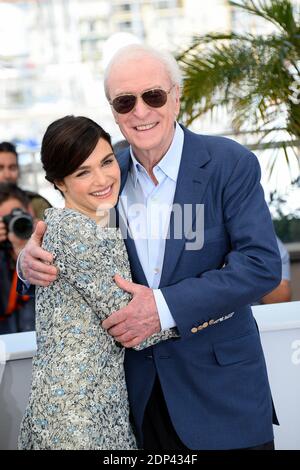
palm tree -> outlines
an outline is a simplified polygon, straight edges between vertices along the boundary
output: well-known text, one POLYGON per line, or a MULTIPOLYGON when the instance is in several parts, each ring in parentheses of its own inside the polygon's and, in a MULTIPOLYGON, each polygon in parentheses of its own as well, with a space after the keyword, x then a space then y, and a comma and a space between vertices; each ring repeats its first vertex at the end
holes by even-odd
POLYGON ((275 26, 275 31, 267 35, 239 34, 232 32, 225 34, 214 33, 194 37, 189 48, 180 53, 177 57, 184 73, 184 81, 181 114, 183 120, 187 126, 201 116, 209 112, 213 113, 217 110, 225 107, 232 119, 232 126, 235 132, 249 131, 260 134, 264 143, 262 147, 282 147, 288 160, 287 146, 293 147, 300 165, 299 147, 300 143, 300 8, 295 8, 289 0, 241 0, 240 2, 230 1, 231 6, 262 18, 275 26))

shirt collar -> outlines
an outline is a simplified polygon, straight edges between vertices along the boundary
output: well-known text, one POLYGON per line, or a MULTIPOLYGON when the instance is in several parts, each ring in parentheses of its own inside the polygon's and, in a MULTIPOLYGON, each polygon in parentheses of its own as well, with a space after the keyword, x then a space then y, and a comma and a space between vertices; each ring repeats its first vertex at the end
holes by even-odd
MULTIPOLYGON (((176 183, 178 175, 182 152, 183 148, 184 138, 184 133, 182 129, 176 121, 174 136, 171 144, 167 152, 162 159, 156 166, 168 177, 176 183)), ((136 186, 139 175, 139 172, 146 170, 143 167, 134 156, 132 149, 130 145, 130 153, 132 162, 131 169, 131 173, 133 180, 134 186, 136 186)))
POLYGON ((130 171, 131 175, 133 179, 134 187, 136 187, 139 172, 143 171, 143 167, 134 156, 133 151, 131 145, 130 147, 130 152, 132 163, 130 171))

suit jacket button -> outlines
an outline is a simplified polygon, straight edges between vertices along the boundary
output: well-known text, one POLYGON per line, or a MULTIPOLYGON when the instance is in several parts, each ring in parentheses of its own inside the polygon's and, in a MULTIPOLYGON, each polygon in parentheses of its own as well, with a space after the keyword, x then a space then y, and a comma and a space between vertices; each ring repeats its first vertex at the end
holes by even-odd
POLYGON ((192 333, 195 333, 199 330, 195 327, 193 327, 191 330, 192 333))
POLYGON ((201 324, 200 326, 198 326, 197 330, 200 331, 204 328, 203 327, 201 324))
POLYGON ((208 324, 209 322, 209 325, 213 325, 215 323, 214 319, 210 319, 212 320, 209 320, 208 324))
POLYGON ((208 327, 208 322, 204 322, 202 326, 204 328, 208 327))

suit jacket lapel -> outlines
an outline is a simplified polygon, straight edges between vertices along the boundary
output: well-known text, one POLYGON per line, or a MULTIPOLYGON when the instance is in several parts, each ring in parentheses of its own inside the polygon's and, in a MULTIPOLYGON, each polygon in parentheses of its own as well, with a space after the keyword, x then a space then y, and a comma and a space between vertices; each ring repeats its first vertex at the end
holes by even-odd
MULTIPOLYGON (((181 207, 182 214, 184 214, 184 206, 189 204, 192 209, 192 216, 190 224, 190 229, 192 229, 192 225, 196 215, 196 204, 201 204, 212 171, 204 167, 206 163, 210 160, 210 156, 202 143, 201 137, 192 133, 184 128, 184 143, 182 157, 178 175, 176 189, 174 197, 173 206, 177 205, 181 207)), ((188 240, 186 239, 187 231, 187 227, 184 227, 184 222, 182 216, 181 226, 179 231, 174 232, 174 215, 176 213, 176 209, 171 213, 169 231, 169 236, 166 241, 164 260, 160 286, 166 285, 176 267, 177 262, 188 240), (182 237, 175 239, 173 233, 180 233, 181 230, 182 237)))
POLYGON ((121 182, 120 193, 121 193, 125 185, 128 175, 128 171, 129 173, 131 159, 130 158, 130 153, 129 148, 128 148, 124 150, 119 154, 116 157, 118 161, 120 167, 121 173, 121 182))
POLYGON ((133 281, 138 283, 144 285, 148 286, 148 282, 138 257, 134 240, 132 238, 128 230, 127 220, 125 225, 124 221, 120 218, 120 228, 123 236, 127 251, 130 263, 131 270, 133 281))

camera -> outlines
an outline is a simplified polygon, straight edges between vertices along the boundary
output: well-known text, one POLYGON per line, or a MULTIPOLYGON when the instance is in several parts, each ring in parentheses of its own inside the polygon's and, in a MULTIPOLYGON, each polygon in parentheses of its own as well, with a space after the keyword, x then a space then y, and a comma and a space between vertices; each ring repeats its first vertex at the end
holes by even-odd
POLYGON ((2 220, 6 226, 8 232, 12 232, 19 238, 24 240, 29 239, 33 231, 33 220, 32 216, 21 208, 16 208, 11 211, 11 213, 7 215, 2 217, 2 220))

